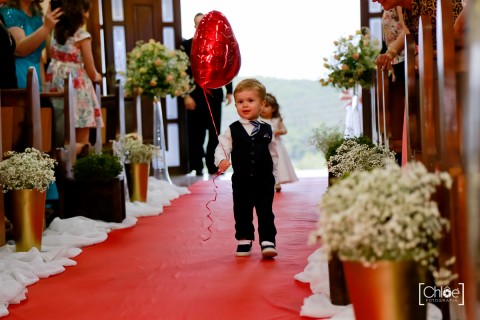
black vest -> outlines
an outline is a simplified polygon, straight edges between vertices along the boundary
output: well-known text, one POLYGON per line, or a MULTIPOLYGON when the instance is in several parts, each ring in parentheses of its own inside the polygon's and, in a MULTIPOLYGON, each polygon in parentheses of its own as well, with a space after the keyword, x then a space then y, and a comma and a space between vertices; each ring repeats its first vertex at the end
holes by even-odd
POLYGON ((232 141, 231 163, 235 174, 244 177, 248 176, 253 177, 271 177, 273 174, 273 163, 271 155, 269 151, 269 145, 272 140, 272 130, 270 125, 262 122, 259 129, 255 136, 249 136, 247 132, 239 120, 230 125, 232 141))

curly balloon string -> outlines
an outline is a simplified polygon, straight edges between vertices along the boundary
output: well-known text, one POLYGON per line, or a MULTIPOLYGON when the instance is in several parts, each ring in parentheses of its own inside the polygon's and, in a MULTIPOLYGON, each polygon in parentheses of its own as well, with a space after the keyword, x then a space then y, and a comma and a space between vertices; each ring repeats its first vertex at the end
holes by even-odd
POLYGON ((217 173, 216 173, 212 181, 214 186, 214 190, 213 188, 214 194, 215 194, 213 199, 208 201, 205 206, 207 208, 208 212, 207 216, 206 216, 210 221, 209 225, 207 227, 208 233, 209 231, 209 236, 203 239, 203 241, 205 241, 209 240, 212 236, 213 233, 211 229, 213 225, 213 220, 211 216, 212 214, 212 212, 209 206, 210 203, 216 201, 217 197, 218 194, 216 189, 218 188, 218 187, 215 181, 220 174, 219 172, 217 173))
MULTIPOLYGON (((213 192, 214 190, 214 198, 208 201, 205 206, 207 208, 208 212, 207 216, 206 216, 210 221, 209 225, 208 225, 207 229, 209 233, 209 236, 203 239, 203 241, 207 241, 211 238, 213 233, 211 229, 213 225, 213 218, 211 217, 212 213, 211 208, 210 210, 209 204, 212 202, 216 202, 217 196, 218 194, 216 189, 218 188, 218 187, 215 181, 221 174, 220 170, 215 175, 212 180, 214 187, 213 192)), ((211 108, 209 102, 205 88, 203 91, 204 93, 205 99, 207 103, 212 122, 217 138, 218 139, 219 134, 216 126, 211 108)), ((223 144, 220 143, 224 152, 225 156, 225 158, 227 158, 227 154, 223 144)))

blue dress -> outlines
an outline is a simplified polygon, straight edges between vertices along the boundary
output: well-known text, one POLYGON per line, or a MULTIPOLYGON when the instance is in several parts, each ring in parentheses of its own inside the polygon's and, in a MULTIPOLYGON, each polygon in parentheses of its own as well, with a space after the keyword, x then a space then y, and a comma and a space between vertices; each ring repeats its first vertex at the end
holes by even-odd
MULTIPOLYGON (((2 7, 0 11, 4 18, 7 28, 18 27, 24 30, 26 36, 28 36, 34 32, 43 25, 42 16, 38 15, 33 16, 29 16, 21 9, 2 7)), ((40 45, 37 49, 27 56, 21 57, 16 56, 15 60, 18 88, 26 88, 26 81, 28 68, 31 66, 35 67, 39 82, 41 85, 40 72, 40 64, 42 51, 45 47, 45 41, 40 45)))

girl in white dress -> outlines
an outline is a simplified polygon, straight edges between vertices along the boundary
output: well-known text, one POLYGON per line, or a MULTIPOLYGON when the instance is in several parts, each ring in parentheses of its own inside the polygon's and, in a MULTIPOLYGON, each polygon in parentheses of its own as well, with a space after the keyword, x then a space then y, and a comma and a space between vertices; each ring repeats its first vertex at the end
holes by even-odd
POLYGON ((281 184, 294 182, 298 180, 288 153, 282 141, 281 136, 287 134, 287 130, 282 120, 279 109, 280 107, 275 97, 271 94, 267 92, 266 99, 266 104, 264 108, 262 108, 261 115, 261 120, 272 125, 272 131, 275 136, 277 146, 278 156, 277 179, 275 189, 277 192, 281 192, 281 184))

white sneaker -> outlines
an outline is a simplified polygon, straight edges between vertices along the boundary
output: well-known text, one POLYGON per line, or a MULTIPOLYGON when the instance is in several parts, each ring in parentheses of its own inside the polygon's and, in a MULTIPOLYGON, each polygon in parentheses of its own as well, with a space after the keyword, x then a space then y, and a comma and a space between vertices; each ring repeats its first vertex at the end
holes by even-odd
POLYGON ((263 258, 269 259, 274 257, 278 255, 276 248, 274 243, 269 241, 262 241, 261 245, 262 253, 263 258))

